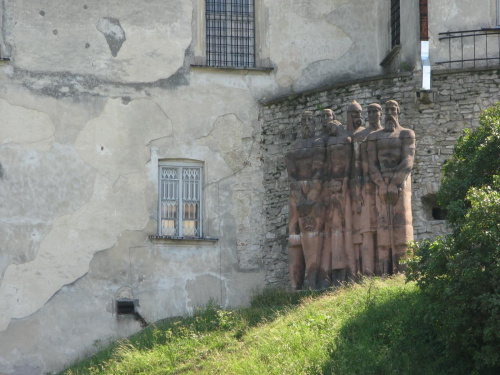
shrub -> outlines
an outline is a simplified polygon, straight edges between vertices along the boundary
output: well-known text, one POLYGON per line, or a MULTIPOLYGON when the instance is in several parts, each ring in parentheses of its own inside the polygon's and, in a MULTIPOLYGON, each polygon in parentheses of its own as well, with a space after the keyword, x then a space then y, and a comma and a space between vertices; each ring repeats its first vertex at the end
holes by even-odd
POLYGON ((479 128, 473 132, 467 131, 458 141, 451 159, 445 166, 443 183, 438 195, 439 202, 449 211, 449 219, 453 232, 450 236, 433 241, 425 241, 412 246, 413 255, 407 262, 407 280, 415 280, 429 299, 427 318, 435 326, 446 345, 448 355, 457 359, 460 363, 473 365, 476 371, 486 373, 500 370, 500 175, 500 104, 482 113, 479 128))
POLYGON ((480 126, 474 131, 465 128, 463 135, 458 140, 454 148, 453 155, 443 168, 443 178, 437 198, 440 205, 448 210, 447 219, 454 229, 461 225, 471 203, 467 199, 467 193, 473 187, 479 188, 493 184, 494 175, 500 175, 500 102, 483 112, 480 117, 480 126))

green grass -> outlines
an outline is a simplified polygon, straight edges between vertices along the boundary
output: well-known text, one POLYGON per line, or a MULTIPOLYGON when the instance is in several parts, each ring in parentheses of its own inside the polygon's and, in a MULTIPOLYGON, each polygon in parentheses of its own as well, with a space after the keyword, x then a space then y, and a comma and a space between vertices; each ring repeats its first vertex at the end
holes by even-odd
POLYGON ((424 311, 425 301, 415 283, 406 284, 401 276, 384 280, 372 279, 320 294, 299 293, 271 290, 254 297, 250 307, 226 312, 211 304, 188 318, 159 322, 127 340, 115 344, 93 357, 71 367, 64 374, 291 374, 440 374, 453 373, 454 364, 447 363, 443 351, 434 334, 426 325, 424 311))

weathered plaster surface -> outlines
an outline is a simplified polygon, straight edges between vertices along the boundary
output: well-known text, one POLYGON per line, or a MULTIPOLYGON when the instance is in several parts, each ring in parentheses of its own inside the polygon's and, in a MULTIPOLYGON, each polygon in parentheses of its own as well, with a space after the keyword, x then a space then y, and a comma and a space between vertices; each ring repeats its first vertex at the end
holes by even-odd
POLYGON ((246 126, 233 114, 228 114, 218 118, 215 122, 211 133, 200 143, 205 144, 215 151, 219 151, 230 168, 233 172, 237 172, 243 168, 248 159, 252 140, 252 129, 246 126))
POLYGON ((6 2, 4 27, 8 32, 4 39, 11 46, 17 68, 38 72, 70 72, 74 74, 90 74, 102 79, 120 82, 150 82, 173 75, 183 64, 184 54, 192 39, 191 29, 192 5, 190 1, 175 2, 169 1, 156 2, 150 1, 143 7, 135 6, 136 2, 132 0, 120 1, 119 6, 95 0, 90 0, 83 3, 69 3, 63 0, 34 2, 26 0, 6 2), (103 29, 103 20, 109 17, 118 21, 126 37, 119 49, 114 42, 111 50, 104 35, 99 29, 103 29))
POLYGON ((13 106, 3 99, 0 99, 0 113, 2 113, 2 120, 0 123, 0 145, 13 144, 19 144, 31 150, 42 151, 48 151, 52 146, 54 142, 54 137, 55 127, 48 115, 41 112, 18 106, 13 106))
POLYGON ((73 148, 66 145, 56 144, 49 152, 26 151, 24 147, 11 145, 0 147, 0 157, 3 167, 3 177, 0 184, 0 195, 3 201, 0 205, 0 280, 8 264, 20 264, 33 260, 38 250, 40 243, 50 229, 53 220, 57 217, 71 213, 86 203, 91 197, 95 172, 85 164, 73 148))
POLYGON ((293 87, 297 91, 328 84, 335 81, 355 78, 359 75, 373 75, 380 72, 380 46, 387 38, 387 30, 380 28, 381 10, 379 6, 380 1, 368 2, 364 0, 348 1, 344 0, 330 1, 323 1, 316 2, 297 1, 293 2, 274 1, 266 3, 270 14, 280 14, 279 21, 270 23, 269 32, 270 58, 277 66, 275 78, 277 84, 283 87, 293 87))
POLYGON ((347 34, 339 27, 328 22, 325 18, 338 3, 324 1, 323 8, 304 2, 296 2, 288 3, 286 7, 281 1, 269 3, 270 12, 274 14, 280 14, 280 22, 271 24, 269 33, 271 46, 271 60, 276 62, 279 68, 276 74, 276 82, 282 86, 290 86, 298 80, 303 70, 312 62, 320 60, 337 60, 346 53, 353 43, 347 34), (327 40, 335 40, 335 43, 328 43, 327 40), (302 53, 307 50, 307 54, 302 53))
POLYGON ((101 116, 90 121, 83 130, 77 140, 75 146, 82 158, 98 171, 94 186, 94 192, 89 202, 71 214, 59 217, 54 223, 51 230, 42 241, 36 258, 30 262, 8 266, 0 290, 0 303, 7 307, 0 314, 0 329, 5 329, 11 318, 23 318, 38 310, 52 295, 64 285, 72 282, 86 273, 91 259, 95 252, 112 247, 123 230, 136 230, 144 228, 148 219, 148 212, 144 196, 146 187, 145 172, 145 165, 149 158, 148 142, 154 136, 168 136, 172 131, 164 114, 156 104, 148 100, 134 101, 126 105, 120 100, 110 100, 101 116), (149 114, 145 118, 142 113, 149 114))

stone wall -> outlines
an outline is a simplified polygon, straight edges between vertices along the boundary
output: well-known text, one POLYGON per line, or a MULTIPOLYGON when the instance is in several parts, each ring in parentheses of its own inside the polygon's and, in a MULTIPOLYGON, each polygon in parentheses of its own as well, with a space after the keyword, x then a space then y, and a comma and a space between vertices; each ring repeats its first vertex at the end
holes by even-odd
MULTIPOLYGON (((435 71, 432 80, 433 88, 431 93, 420 92, 421 78, 419 74, 406 73, 400 75, 376 77, 337 85, 317 91, 308 92, 264 103, 261 109, 262 136, 264 164, 266 221, 267 227, 263 261, 267 271, 266 280, 269 285, 289 285, 287 244, 288 228, 288 184, 285 157, 287 147, 297 134, 300 115, 305 110, 313 110, 316 123, 319 127, 321 110, 325 108, 332 108, 338 119, 345 124, 347 106, 355 99, 364 107, 373 102, 383 103, 388 99, 398 100, 401 109, 400 122, 402 126, 414 129, 416 136, 416 155, 412 174, 413 186, 412 204, 415 241, 446 234, 448 230, 444 220, 439 220, 440 212, 435 197, 440 182, 442 166, 452 153, 455 142, 465 128, 477 128, 480 111, 499 100, 500 70, 491 69, 435 71)), ((366 113, 364 109, 363 115, 366 123, 366 113)))

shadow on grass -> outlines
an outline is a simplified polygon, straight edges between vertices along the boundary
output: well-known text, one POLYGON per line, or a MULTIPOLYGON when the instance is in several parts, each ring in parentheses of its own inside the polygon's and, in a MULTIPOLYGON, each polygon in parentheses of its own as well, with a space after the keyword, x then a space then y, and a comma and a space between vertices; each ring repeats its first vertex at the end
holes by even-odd
POLYGON ((338 339, 330 351, 330 357, 323 367, 323 374, 463 374, 471 374, 470 363, 461 363, 445 358, 444 349, 431 325, 426 322, 425 310, 426 300, 417 288, 412 293, 404 292, 380 303, 375 299, 367 301, 365 309, 350 320, 341 328, 338 339))

